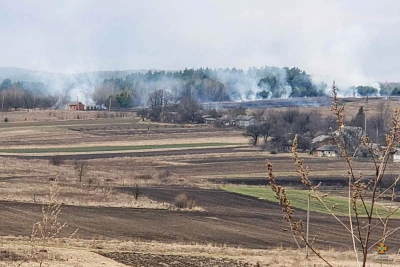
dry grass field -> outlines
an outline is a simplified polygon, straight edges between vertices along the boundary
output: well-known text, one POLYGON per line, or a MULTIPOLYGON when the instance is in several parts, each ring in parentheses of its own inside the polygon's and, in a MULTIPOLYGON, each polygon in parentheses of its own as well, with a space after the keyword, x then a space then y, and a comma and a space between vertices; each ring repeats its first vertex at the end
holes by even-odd
MULTIPOLYGON (((360 107, 363 106, 364 110, 366 109, 369 115, 374 115, 379 113, 383 109, 388 108, 390 114, 393 112, 396 106, 399 106, 400 100, 398 97, 391 97, 386 99, 380 98, 374 98, 372 97, 367 100, 366 98, 350 98, 342 99, 340 102, 341 105, 345 104, 345 110, 344 114, 346 118, 350 119, 355 117, 360 107)), ((319 113, 323 116, 333 115, 329 106, 318 106, 316 107, 305 107, 300 109, 305 112, 315 113, 315 112, 319 113)), ((284 110, 288 108, 271 108, 266 111, 274 111, 279 112, 284 110)))
MULTIPOLYGON (((266 250, 225 247, 211 244, 204 245, 194 244, 183 244, 177 243, 169 244, 154 242, 126 242, 118 240, 81 240, 57 239, 50 247, 44 256, 49 257, 48 264, 55 267, 66 267, 71 266, 92 267, 103 266, 107 267, 140 266, 140 264, 130 265, 138 262, 148 260, 155 267, 164 266, 161 260, 173 259, 169 266, 175 267, 180 266, 219 266, 223 267, 256 266, 273 266, 304 267, 325 266, 316 256, 311 256, 306 260, 302 251, 277 247, 266 250), (218 265, 206 265, 211 262, 218 265), (114 253, 117 249, 120 253, 114 253)), ((15 266, 22 262, 23 256, 29 249, 26 240, 12 237, 2 237, 0 248, 0 257, 11 256, 6 260, 0 261, 0 266, 15 266)), ((322 252, 323 256, 333 262, 338 267, 350 267, 357 266, 353 260, 351 252, 346 252, 330 249, 322 252)), ((32 264, 24 263, 20 266, 32 266, 32 264)), ((379 264, 371 264, 370 267, 379 266, 379 264)))
MULTIPOLYGON (((238 187, 250 185, 264 186, 268 183, 265 164, 266 158, 272 162, 278 182, 292 187, 299 184, 290 153, 273 154, 251 147, 239 128, 218 128, 207 125, 185 125, 142 122, 132 113, 109 113, 101 111, 81 112, 57 111, 31 111, 2 112, 0 119, 0 266, 16 266, 30 248, 28 240, 33 222, 41 221, 41 202, 47 199, 49 185, 56 182, 60 187, 59 201, 63 203, 60 219, 70 225, 69 229, 57 239, 52 240, 45 256, 50 266, 165 266, 156 264, 163 262, 169 266, 258 266, 325 266, 315 257, 304 259, 304 251, 297 250, 291 234, 282 218, 281 208, 275 203, 222 190, 225 186, 238 187), (185 194, 184 207, 179 208, 177 196, 185 194), (78 231, 72 240, 67 238, 76 227, 78 231), (3 123, 5 117, 10 120, 3 123)), ((325 256, 333 261, 335 266, 356 266, 349 251, 350 240, 326 214, 315 212, 312 228, 317 238, 315 243, 325 256)), ((318 158, 314 155, 301 154, 311 173, 311 180, 322 183, 323 189, 336 196, 343 196, 342 185, 346 183, 346 164, 339 158, 318 158)), ((373 175, 372 163, 368 160, 357 160, 354 171, 363 173, 365 178, 373 175)), ((354 116, 361 105, 366 105, 365 100, 357 99, 347 104, 348 116, 354 116)), ((390 163, 387 170, 388 180, 399 174, 398 164, 390 163)), ((382 102, 370 99, 367 106, 370 112, 378 111, 382 102)), ((397 252, 400 240, 388 239, 392 254, 397 252)), ((329 107, 305 109, 327 115, 329 107)), ((300 209, 295 214, 304 220, 305 212, 300 209)), ((387 100, 391 109, 398 103, 394 100, 387 100)), ((37 262, 29 262, 20 266, 37 266, 37 262)), ((380 266, 371 262, 370 266, 380 266)))

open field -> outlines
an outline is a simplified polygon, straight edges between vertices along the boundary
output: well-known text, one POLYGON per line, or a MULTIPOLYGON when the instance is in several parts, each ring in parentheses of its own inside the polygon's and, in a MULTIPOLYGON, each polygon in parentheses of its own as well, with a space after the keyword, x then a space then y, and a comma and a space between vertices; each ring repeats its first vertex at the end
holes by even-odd
MULTIPOLYGON (((262 266, 325 266, 314 256, 304 260, 304 251, 294 250, 296 246, 287 224, 282 222, 282 210, 273 203, 220 190, 155 187, 143 188, 143 194, 159 201, 172 201, 178 193, 184 192, 193 196, 204 207, 205 211, 199 212, 120 208, 63 206, 60 221, 67 221, 69 225, 62 236, 68 237, 74 229, 80 228, 74 239, 57 238, 48 248, 51 266, 68 266, 72 263, 79 262, 80 266, 93 266, 88 259, 92 259, 93 265, 101 261, 103 266, 120 266, 97 256, 93 251, 109 257, 129 266, 164 266, 160 263, 168 263, 173 266, 213 266, 254 266, 258 263, 262 266)), ((40 205, 34 204, 10 203, 2 201, 0 205, 0 216, 8 220, 0 220, 0 243, 3 251, 17 251, 23 255, 24 251, 21 246, 25 245, 25 252, 28 248, 26 238, 8 236, 26 236, 30 234, 29 226, 40 218, 40 205)), ((328 215, 311 213, 311 234, 318 237, 315 243, 316 248, 325 250, 321 252, 337 266, 357 266, 352 259, 350 239, 341 226, 328 215)), ((399 240, 394 237, 388 239, 386 244, 393 248, 399 246, 399 240)), ((305 219, 305 211, 297 210, 296 217, 305 219)), ((121 188, 123 192, 130 188, 121 188)), ((371 262, 371 266, 380 266, 371 262)))
MULTIPOLYGON (((111 207, 63 206, 60 221, 67 221, 69 226, 64 235, 69 236, 74 229, 79 228, 76 238, 89 239, 119 239, 125 241, 155 241, 169 243, 178 242, 182 243, 213 244, 220 246, 227 246, 260 249, 281 246, 287 248, 296 248, 289 226, 282 221, 282 212, 280 207, 273 203, 220 190, 154 187, 142 188, 142 193, 151 199, 161 202, 171 203, 179 193, 184 192, 195 199, 196 203, 204 209, 204 211, 186 211, 142 209, 111 207)), ((40 219, 40 211, 41 205, 30 203, 21 203, 1 201, 0 205, 1 209, 0 216, 8 219, 0 221, 0 235, 20 235, 25 236, 29 234, 31 224, 40 219)), ((310 229, 313 236, 318 235, 315 246, 321 248, 335 247, 339 250, 351 250, 351 240, 340 224, 327 215, 312 212, 310 229)), ((394 237, 387 239, 387 244, 392 247, 398 247, 400 240, 394 237)), ((305 219, 305 211, 297 210, 296 217, 305 219)), ((121 188, 122 191, 129 191, 129 188, 121 188)))
POLYGON ((36 153, 34 154, 45 153, 54 153, 58 154, 61 153, 65 153, 98 152, 121 151, 147 150, 152 149, 175 149, 184 148, 213 147, 217 147, 233 145, 238 145, 233 143, 191 143, 187 144, 175 144, 155 145, 121 146, 106 146, 74 147, 52 148, 32 148, 10 149, 0 149, 0 153, 27 154, 36 153))
MULTIPOLYGON (((218 246, 210 243, 206 245, 174 243, 168 244, 156 242, 109 240, 95 239, 91 240, 75 239, 66 239, 60 238, 50 244, 47 254, 50 266, 61 267, 73 266, 77 264, 82 267, 95 267, 100 266, 113 267, 131 266, 135 262, 141 265, 133 265, 146 267, 163 266, 167 263, 173 267, 180 267, 193 266, 204 267, 206 263, 215 263, 219 266, 237 267, 241 264, 249 266, 274 266, 307 267, 324 266, 318 258, 312 255, 305 259, 303 251, 279 247, 268 249, 254 249, 236 248, 224 246, 218 246), (108 259, 100 255, 108 256, 113 259, 108 259)), ((0 266, 16 266, 23 258, 24 254, 29 249, 28 240, 18 237, 1 237, 0 254, 0 266)), ((339 251, 332 249, 321 251, 322 255, 337 267, 354 267, 358 265, 352 260, 352 253, 348 251, 339 251)), ((30 264, 22 264, 21 266, 33 266, 30 264)), ((368 266, 381 266, 377 263, 368 266)), ((389 255, 395 259, 397 255, 389 255)))
MULTIPOLYGON (((63 204, 59 220, 68 222, 68 227, 61 237, 68 237, 75 229, 79 228, 74 240, 54 245, 54 249, 68 247, 68 253, 60 257, 61 263, 52 262, 51 266, 68 266, 61 260, 70 257, 77 261, 80 248, 86 257, 105 266, 120 266, 124 263, 142 265, 146 267, 155 266, 160 262, 174 266, 200 266, 204 264, 227 266, 254 266, 258 262, 263 266, 297 266, 303 252, 298 251, 289 227, 282 218, 282 211, 264 185, 268 184, 265 162, 268 158, 273 164, 278 184, 296 186, 300 184, 290 153, 274 154, 250 147, 238 128, 217 128, 207 125, 182 125, 142 122, 131 114, 125 117, 103 118, 89 117, 81 119, 64 120, 58 111, 51 121, 46 121, 47 113, 42 113, 43 118, 20 120, 22 113, 15 115, 16 122, 0 123, 0 225, 0 246, 9 249, 17 249, 15 245, 27 246, 27 242, 20 240, 30 235, 33 223, 41 219, 41 202, 47 197, 49 185, 56 179, 61 189, 59 199, 63 204), (176 197, 183 193, 195 204, 192 209, 178 209, 176 197), (80 180, 76 169, 80 162, 86 162, 86 168, 80 180), (97 251, 119 261, 120 265, 93 252, 97 251), (247 186, 256 185, 262 189, 247 186), (80 247, 79 242, 86 243, 80 247)), ((317 236, 315 246, 319 249, 335 251, 337 257, 326 253, 340 266, 351 266, 349 251, 351 247, 350 237, 332 217, 321 212, 320 207, 313 205, 311 216, 311 236, 317 236)), ((315 183, 321 182, 324 192, 331 192, 333 202, 339 202, 338 215, 345 215, 343 186, 347 183, 347 166, 339 158, 318 158, 313 155, 301 154, 311 173, 311 180, 315 183)), ((292 191, 296 209, 295 218, 305 219, 305 191, 292 191)), ((355 160, 354 171, 361 172, 366 179, 375 175, 370 160, 355 160)), ((399 174, 398 164, 390 163, 386 172, 389 180, 399 174)), ((394 235, 385 242, 392 249, 400 247, 400 241, 394 235)), ((319 260, 301 261, 302 266, 313 266, 319 260)), ((394 220, 392 226, 400 226, 400 220, 394 220)), ((90 266, 90 262, 83 260, 81 266, 90 266)), ((355 110, 361 102, 355 102, 355 110)), ((345 223, 349 220, 343 217, 345 223)))
POLYGON ((150 145, 178 143, 224 142, 232 142, 230 139, 239 144, 247 143, 246 139, 240 136, 240 130, 231 128, 215 129, 213 127, 202 125, 194 126, 179 126, 173 125, 169 127, 164 125, 148 126, 144 124, 133 121, 128 122, 132 126, 122 126, 119 124, 109 124, 105 121, 107 127, 99 130, 73 130, 74 125, 67 127, 55 125, 42 127, 43 126, 27 126, 11 128, 0 128, 1 139, 3 149, 42 148, 54 148, 74 146, 76 147, 97 146, 116 146, 139 145, 150 145), (121 135, 122 127, 129 127, 130 130, 121 135))
MULTIPOLYGON (((265 108, 267 112, 278 112, 286 110, 289 108, 294 108, 303 111, 311 113, 319 113, 324 116, 333 115, 330 109, 332 101, 332 98, 323 98, 320 100, 317 98, 313 101, 309 99, 304 100, 300 98, 295 98, 291 100, 281 99, 272 100, 252 101, 258 103, 266 102, 265 108), (273 102, 279 103, 280 101, 284 102, 286 104, 280 105, 274 105, 273 102), (296 105, 289 105, 291 104, 286 102, 291 101, 296 103, 296 105), (272 105, 268 105, 268 102, 272 102, 272 105), (302 102, 306 105, 301 106, 302 102), (308 105, 306 104, 311 102, 312 104, 308 105)), ((393 97, 376 97, 362 98, 341 98, 339 102, 340 105, 345 105, 344 115, 349 119, 353 118, 357 113, 360 107, 362 106, 367 109, 369 115, 374 115, 379 114, 380 110, 387 106, 390 115, 394 110, 394 108, 400 104, 400 98, 395 96, 393 97)), ((240 106, 241 103, 233 103, 233 106, 240 106)), ((255 106, 262 109, 263 105, 257 105, 255 106)), ((249 107, 249 110, 256 110, 252 107, 249 107)))
POLYGON ((0 113, 0 127, 10 127, 8 125, 12 125, 11 127, 20 125, 21 123, 25 125, 28 123, 33 123, 29 125, 46 125, 49 123, 66 124, 67 120, 70 123, 79 123, 79 121, 84 121, 100 119, 105 118, 105 119, 126 118, 131 118, 135 116, 135 113, 131 112, 109 112, 106 110, 86 111, 84 112, 80 111, 64 110, 42 110, 38 109, 34 110, 30 109, 29 110, 25 110, 13 111, 0 113), (6 124, 3 120, 8 117, 8 121, 6 124))
MULTIPOLYGON (((331 212, 339 216, 344 216, 348 215, 348 198, 323 192, 317 192, 319 196, 323 196, 325 194, 329 194, 323 198, 326 205, 326 207, 320 202, 314 198, 310 198, 310 211, 328 214, 331 212)), ((247 187, 223 187, 223 189, 232 192, 255 197, 278 203, 274 192, 268 187, 247 187)), ((307 209, 308 190, 301 190, 288 188, 287 193, 288 197, 291 201, 291 205, 296 209, 308 210, 307 209)), ((378 203, 374 210, 374 213, 378 214, 382 217, 389 213, 394 212, 388 208, 385 208, 384 203, 378 203)), ((359 216, 367 216, 360 203, 359 210, 359 216)), ((400 211, 393 214, 392 218, 400 218, 400 211)), ((371 205, 367 203, 366 205, 369 210, 371 205)), ((352 211, 353 217, 354 215, 354 211, 352 211)))

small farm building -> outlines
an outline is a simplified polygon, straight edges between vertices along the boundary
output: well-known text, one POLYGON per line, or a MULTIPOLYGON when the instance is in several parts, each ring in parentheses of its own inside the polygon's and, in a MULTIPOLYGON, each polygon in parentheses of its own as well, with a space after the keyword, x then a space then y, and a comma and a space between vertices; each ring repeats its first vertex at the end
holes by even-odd
POLYGON ((319 157, 337 157, 339 151, 338 146, 334 145, 324 145, 316 149, 318 158, 319 157))
POLYGON ((83 110, 85 109, 85 105, 83 103, 79 102, 72 102, 74 103, 69 103, 68 105, 68 109, 71 110, 83 110))
POLYGON ((256 118, 255 120, 254 116, 240 115, 235 118, 236 124, 238 126, 242 126, 246 127, 253 124, 257 123, 256 118))
POLYGON ((400 148, 397 148, 393 155, 393 162, 398 163, 400 163, 400 148))
POLYGON ((226 126, 231 126, 236 125, 236 122, 231 116, 227 115, 223 115, 222 117, 218 119, 219 122, 226 126))
POLYGON ((216 121, 216 119, 211 117, 208 117, 203 119, 206 124, 214 124, 216 121))

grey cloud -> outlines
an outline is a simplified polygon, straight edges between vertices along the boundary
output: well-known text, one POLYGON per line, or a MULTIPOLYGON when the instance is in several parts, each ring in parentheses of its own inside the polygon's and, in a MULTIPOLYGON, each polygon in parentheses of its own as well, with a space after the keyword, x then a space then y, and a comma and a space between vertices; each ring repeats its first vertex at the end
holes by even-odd
POLYGON ((322 1, 318 0, 296 1, 221 1, 202 0, 142 1, 138 0, 100 1, 93 0, 77 1, 46 0, 36 1, 22 1, 0 0, 0 27, 2 34, 0 38, 0 66, 13 66, 25 68, 61 72, 77 72, 98 70, 133 69, 175 69, 206 67, 234 67, 247 69, 252 66, 274 65, 279 66, 297 66, 314 75, 315 79, 336 80, 344 85, 371 83, 378 80, 399 80, 398 70, 400 38, 396 36, 400 23, 400 1, 322 1))

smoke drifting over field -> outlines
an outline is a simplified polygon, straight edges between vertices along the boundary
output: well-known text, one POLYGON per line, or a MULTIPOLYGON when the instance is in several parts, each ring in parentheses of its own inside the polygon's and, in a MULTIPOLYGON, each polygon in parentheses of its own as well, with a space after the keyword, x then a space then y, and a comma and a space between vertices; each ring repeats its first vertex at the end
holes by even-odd
POLYGON ((25 82, 38 83, 44 85, 39 88, 33 88, 30 90, 39 95, 44 95, 48 94, 57 97, 58 99, 56 106, 62 108, 68 101, 80 101, 88 105, 93 105, 95 104, 92 97, 95 87, 108 78, 124 78, 133 71, 113 71, 91 72, 75 74, 57 73, 39 71, 35 71, 18 68, 4 68, 0 67, 0 84, 6 79, 10 79, 12 83, 21 82, 25 82))
POLYGON ((122 98, 126 98, 126 91, 134 102, 134 105, 145 105, 150 92, 161 89, 168 91, 177 99, 184 97, 189 97, 201 102, 244 101, 259 99, 320 96, 325 94, 326 84, 321 84, 317 85, 313 83, 311 78, 305 71, 295 68, 261 67, 263 68, 251 68, 246 71, 239 69, 211 69, 207 68, 193 69, 186 69, 179 71, 149 71, 145 73, 133 73, 129 75, 124 79, 107 79, 97 85, 94 91, 93 98, 96 103, 102 105, 107 103, 110 95, 116 95, 116 100, 121 105, 126 104, 122 98))
MULTIPOLYGON (((58 98, 56 106, 61 107, 69 101, 80 101, 88 105, 108 106, 111 96, 112 100, 112 106, 116 107, 141 106, 146 105, 147 100, 150 93, 160 89, 167 90, 177 99, 183 96, 190 96, 201 102, 242 101, 248 101, 260 99, 299 97, 310 97, 330 95, 330 87, 331 81, 324 82, 318 81, 304 71, 297 68, 267 67, 258 68, 254 67, 245 70, 233 68, 219 69, 202 68, 198 69, 186 69, 178 71, 149 71, 145 70, 131 71, 109 71, 72 74, 41 72, 15 68, 0 68, 0 80, 9 79, 14 83, 19 81, 41 83, 40 92, 31 86, 30 92, 35 90, 35 94, 49 94, 58 98), (122 92, 126 92, 127 99, 121 100, 122 92)), ((339 86, 341 96, 358 96, 357 87, 343 87, 339 86)), ((375 83, 376 92, 368 93, 377 95, 381 92, 380 87, 384 84, 375 83)), ((394 89, 395 85, 385 86, 389 91, 394 89)))

